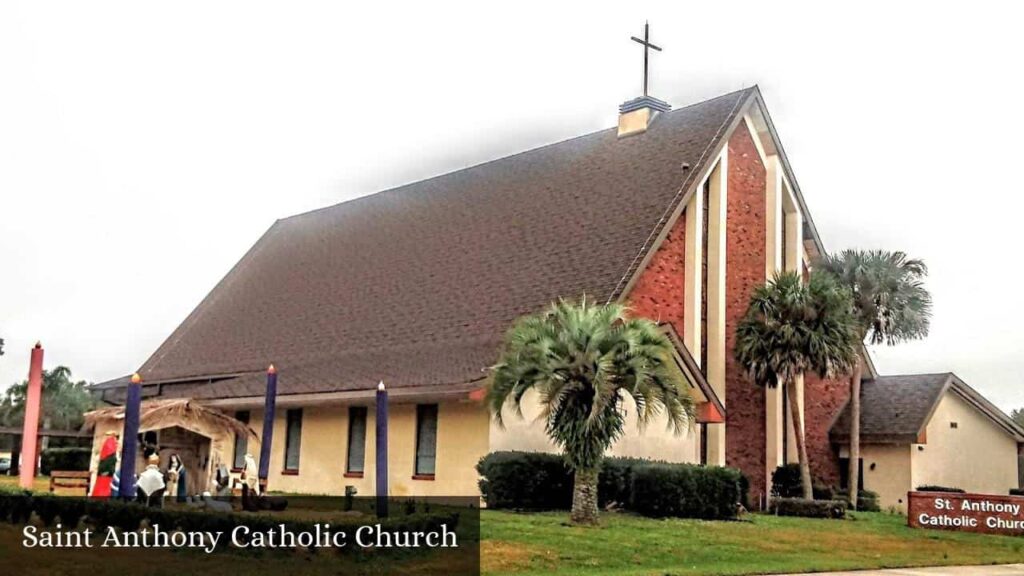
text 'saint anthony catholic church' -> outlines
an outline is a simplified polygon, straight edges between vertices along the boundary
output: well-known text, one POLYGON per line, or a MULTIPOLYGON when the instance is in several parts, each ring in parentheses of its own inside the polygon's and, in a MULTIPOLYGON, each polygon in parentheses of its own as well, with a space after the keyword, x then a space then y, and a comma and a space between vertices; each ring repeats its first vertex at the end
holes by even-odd
MULTIPOLYGON (((538 311, 560 297, 628 302, 634 313, 660 322, 675 345, 676 361, 699 405, 699 423, 681 438, 654 423, 642 433, 630 425, 612 454, 738 467, 749 477, 752 503, 763 502, 775 466, 796 459, 787 401, 801 406, 813 475, 827 484, 844 484, 849 382, 805 375, 797 399, 750 383, 733 357, 734 331, 754 289, 781 269, 808 273, 825 250, 757 86, 677 109, 646 94, 646 70, 643 96, 621 104, 618 126, 277 221, 140 368, 146 398, 187 398, 255 425, 262 420, 265 369, 271 360, 279 368, 278 403, 269 484, 282 491, 341 494, 351 485, 362 495, 373 495, 373 398, 378 381, 385 380, 391 393, 389 482, 393 496, 478 494, 476 462, 493 450, 555 450, 532 413, 507 418, 504 430, 492 424, 481 398, 505 331, 518 316, 538 311)), ((882 506, 904 507, 907 491, 920 484, 941 484, 1000 495, 1018 484, 1018 451, 1024 431, 954 374, 879 376, 869 360, 863 391, 863 487, 880 492, 882 506)), ((158 444, 173 443, 201 490, 219 464, 241 469, 244 453, 260 454, 256 439, 165 423, 150 432, 158 444)), ((97 385, 106 400, 118 403, 128 378, 97 385)), ((95 430, 97 449, 113 423, 95 430)))

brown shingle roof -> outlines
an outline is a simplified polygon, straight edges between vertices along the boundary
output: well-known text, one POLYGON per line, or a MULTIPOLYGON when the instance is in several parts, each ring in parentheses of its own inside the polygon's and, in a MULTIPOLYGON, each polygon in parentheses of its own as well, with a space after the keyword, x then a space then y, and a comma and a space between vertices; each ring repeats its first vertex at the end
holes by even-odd
MULTIPOLYGON (((865 443, 918 443, 934 411, 942 397, 948 391, 953 391, 1020 441, 1024 439, 1024 431, 996 407, 952 373, 883 376, 862 382, 861 399, 861 441, 865 443)), ((848 404, 835 421, 830 432, 830 439, 837 444, 849 442, 850 409, 848 404)))
MULTIPOLYGON (((382 378, 394 387, 465 383, 483 378, 483 369, 495 361, 502 335, 515 317, 537 310, 558 297, 592 296, 603 300, 617 297, 629 275, 694 175, 700 173, 740 108, 755 91, 754 87, 660 115, 645 134, 619 139, 612 128, 300 215, 278 220, 144 364, 139 372, 147 382, 189 379, 202 380, 211 375, 260 374, 271 361, 281 369, 280 394, 371 388, 382 378)), ((262 394, 261 378, 251 376, 191 386, 193 396, 217 398, 262 394)))

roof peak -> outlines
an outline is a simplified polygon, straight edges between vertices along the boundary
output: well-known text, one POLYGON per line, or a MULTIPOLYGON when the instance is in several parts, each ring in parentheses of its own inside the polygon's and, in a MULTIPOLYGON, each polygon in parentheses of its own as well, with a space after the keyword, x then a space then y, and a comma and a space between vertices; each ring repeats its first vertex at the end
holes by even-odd
MULTIPOLYGON (((507 160, 526 154, 569 143, 606 132, 617 131, 619 127, 616 125, 577 135, 498 157, 493 158, 416 180, 412 180, 392 187, 386 188, 317 208, 281 217, 274 223, 290 220, 347 204, 371 198, 383 194, 397 191, 415 185, 430 182, 439 179, 486 166, 490 164, 507 160)), ((673 115, 732 96, 744 93, 759 93, 759 86, 755 84, 750 86, 728 92, 666 111, 665 114, 673 115)))

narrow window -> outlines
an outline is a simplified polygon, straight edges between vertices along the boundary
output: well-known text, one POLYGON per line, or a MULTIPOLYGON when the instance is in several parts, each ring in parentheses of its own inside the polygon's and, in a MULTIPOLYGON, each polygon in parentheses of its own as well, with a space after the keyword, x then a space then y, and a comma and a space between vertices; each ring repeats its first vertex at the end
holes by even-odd
POLYGON ((431 478, 435 475, 436 453, 436 441, 438 409, 437 404, 417 405, 417 426, 415 476, 431 478))
POLYGON ((780 225, 781 231, 781 242, 779 247, 781 254, 781 271, 788 271, 789 269, 787 264, 788 260, 788 215, 784 205, 781 214, 781 221, 780 225))
POLYGON ((789 429, 791 421, 791 409, 789 406, 787 387, 782 384, 782 421, 782 447, 783 451, 782 458, 782 464, 787 464, 789 461, 789 429))
MULTIPOLYGON (((232 468, 239 472, 245 466, 244 457, 247 452, 247 443, 248 439, 246 435, 235 434, 232 468)), ((250 419, 250 411, 236 411, 235 416, 236 420, 248 426, 250 419)))
POLYGON ((349 411, 348 446, 346 471, 347 475, 362 477, 364 470, 366 435, 367 408, 362 406, 351 406, 349 411))
MULTIPOLYGON (((839 458, 840 472, 840 489, 849 489, 849 458, 839 458)), ((858 469, 858 482, 860 489, 864 490, 867 489, 864 482, 864 471, 863 460, 862 458, 858 460, 859 464, 858 469)))
POLYGON ((707 465, 708 461, 708 423, 700 423, 699 427, 700 441, 700 448, 699 461, 700 465, 707 465))
POLYGON ((285 472, 297 474, 299 469, 302 422, 303 411, 301 409, 288 409, 287 414, 285 461, 285 472))
POLYGON ((710 178, 705 181, 702 191, 703 197, 703 210, 701 216, 702 266, 701 279, 701 304, 700 308, 701 326, 701 343, 700 358, 702 371, 707 375, 708 355, 708 335, 707 331, 708 321, 708 285, 709 219, 710 187, 710 178))

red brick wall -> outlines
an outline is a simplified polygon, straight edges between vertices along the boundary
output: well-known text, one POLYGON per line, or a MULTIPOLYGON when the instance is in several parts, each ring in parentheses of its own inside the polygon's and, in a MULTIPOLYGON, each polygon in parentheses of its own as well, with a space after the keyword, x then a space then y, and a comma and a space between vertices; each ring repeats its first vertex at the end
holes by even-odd
MULTIPOLYGON (((838 455, 830 443, 828 435, 832 423, 844 407, 850 397, 848 379, 843 378, 824 380, 812 373, 807 373, 804 384, 805 436, 807 440, 807 448, 812 474, 815 481, 838 487, 840 483, 840 469, 838 455)), ((802 270, 805 281, 809 279, 809 270, 805 265, 802 270)))
POLYGON ((750 134, 741 124, 729 140, 727 207, 726 303, 726 463, 743 471, 750 481, 750 501, 756 506, 766 487, 765 431, 766 427, 764 390, 749 381, 734 358, 735 328, 746 310, 753 291, 765 282, 766 250, 766 172, 750 134))
POLYGON ((659 248, 652 257, 628 297, 628 303, 633 309, 633 314, 661 322, 668 321, 681 337, 683 332, 685 273, 684 263, 685 251, 685 213, 678 219, 659 248))
MULTIPOLYGON (((749 133, 741 124, 729 141, 729 159, 727 221, 726 326, 727 333, 726 358, 727 465, 741 469, 751 481, 751 499, 755 504, 766 489, 765 430, 765 396, 763 390, 749 382, 733 358, 735 327, 745 311, 753 290, 765 282, 766 238, 765 170, 749 133)), ((628 297, 628 302, 636 315, 671 323, 679 334, 683 334, 685 274, 685 214, 679 218, 642 273, 628 297)), ((843 380, 822 381, 810 373, 805 380, 805 417, 809 456, 814 477, 838 486, 839 478, 838 460, 828 440, 829 425, 848 399, 848 384, 843 380)))
POLYGON ((838 487, 840 482, 840 473, 838 455, 832 447, 829 440, 829 430, 832 423, 849 399, 849 381, 843 378, 823 380, 813 373, 807 373, 804 384, 805 436, 807 440, 807 449, 813 478, 825 484, 838 487))

